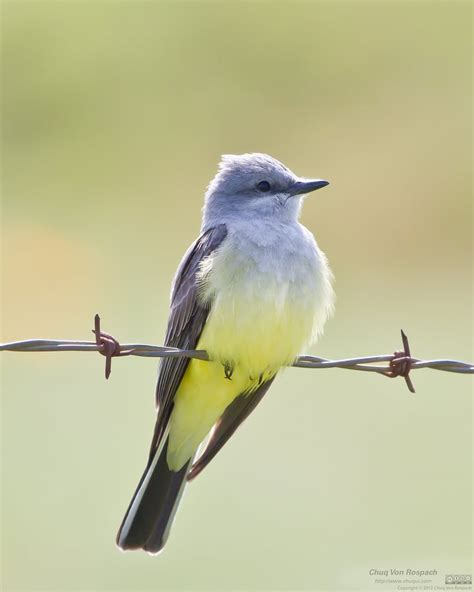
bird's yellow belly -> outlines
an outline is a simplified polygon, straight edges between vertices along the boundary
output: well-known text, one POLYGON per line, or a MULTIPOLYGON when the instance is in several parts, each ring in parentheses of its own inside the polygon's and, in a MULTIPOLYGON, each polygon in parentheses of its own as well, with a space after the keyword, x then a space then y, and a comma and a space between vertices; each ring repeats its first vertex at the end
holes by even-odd
POLYGON ((195 452, 210 430, 229 404, 242 393, 257 388, 260 382, 271 377, 282 367, 291 363, 311 337, 313 311, 308 311, 302 302, 297 299, 288 298, 288 287, 284 288, 285 294, 281 294, 282 286, 262 292, 259 297, 248 299, 228 293, 225 298, 215 301, 197 347, 207 351, 212 361, 208 362, 196 360, 191 361, 176 394, 174 407, 170 423, 170 439, 168 449, 168 463, 171 469, 178 470, 195 452), (230 378, 226 378, 224 364, 233 372, 230 378), (272 296, 265 299, 265 294, 272 296))
POLYGON ((226 378, 223 366, 218 362, 208 362, 192 359, 176 393, 170 424, 169 440, 167 458, 169 467, 173 470, 177 471, 193 456, 199 446, 226 408, 236 397, 253 385, 246 374, 237 370, 233 373, 231 379, 226 378))

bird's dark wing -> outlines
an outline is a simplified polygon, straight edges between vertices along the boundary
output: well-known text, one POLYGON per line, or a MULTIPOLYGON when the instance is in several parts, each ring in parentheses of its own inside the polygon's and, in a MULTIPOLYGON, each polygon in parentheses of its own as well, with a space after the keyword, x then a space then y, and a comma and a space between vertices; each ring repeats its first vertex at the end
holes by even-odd
MULTIPOLYGON (((172 289, 170 311, 165 341, 165 345, 182 349, 195 349, 208 315, 210 307, 200 302, 197 296, 197 275, 202 261, 216 250, 224 240, 227 234, 226 224, 221 224, 204 232, 187 251, 177 271, 172 289)), ((173 406, 173 400, 190 360, 186 358, 171 357, 161 359, 156 394, 156 402, 158 409, 157 421, 151 446, 150 455, 152 456, 166 429, 173 406)))
POLYGON ((249 393, 244 393, 238 396, 226 409, 221 417, 214 426, 207 444, 203 452, 192 466, 187 476, 187 480, 192 480, 204 469, 215 456, 234 433, 239 426, 250 414, 256 407, 268 390, 274 379, 274 377, 261 384, 255 391, 249 393))

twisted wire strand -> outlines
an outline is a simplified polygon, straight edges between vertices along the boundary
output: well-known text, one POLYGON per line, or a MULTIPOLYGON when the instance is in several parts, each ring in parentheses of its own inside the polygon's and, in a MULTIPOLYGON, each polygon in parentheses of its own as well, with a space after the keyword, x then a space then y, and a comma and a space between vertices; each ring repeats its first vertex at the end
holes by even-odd
MULTIPOLYGON (((390 370, 390 366, 371 366, 370 364, 393 361, 395 354, 386 354, 333 360, 315 356, 306 355, 299 356, 291 366, 299 368, 309 368, 314 369, 335 368, 354 369, 382 373, 390 370)), ((102 347, 91 341, 69 340, 31 339, 0 344, 0 351, 27 352, 83 351, 101 351, 102 347)), ((120 344, 120 352, 124 355, 161 358, 170 357, 186 357, 194 359, 209 360, 207 353, 203 350, 182 350, 177 348, 148 344, 136 343, 120 344)), ((474 374, 474 365, 470 363, 451 359, 444 359, 422 360, 415 358, 411 358, 411 370, 429 368, 450 372, 474 374)))
MULTIPOLYGON (((96 341, 31 339, 0 344, 0 351, 25 352, 46 352, 69 351, 81 352, 97 351, 106 357, 106 379, 111 373, 111 357, 133 356, 158 358, 173 357, 184 357, 208 361, 209 357, 204 350, 183 350, 176 348, 149 344, 137 343, 120 344, 115 338, 101 331, 100 326, 100 316, 96 315, 94 332, 96 336, 96 341)), ((376 373, 393 378, 397 376, 403 376, 410 391, 415 392, 409 373, 414 370, 426 368, 454 373, 467 374, 474 374, 474 365, 467 362, 450 359, 443 359, 421 360, 411 356, 408 339, 402 330, 403 351, 397 351, 392 354, 376 355, 334 360, 308 355, 299 356, 291 366, 299 368, 319 369, 336 368, 376 373)))

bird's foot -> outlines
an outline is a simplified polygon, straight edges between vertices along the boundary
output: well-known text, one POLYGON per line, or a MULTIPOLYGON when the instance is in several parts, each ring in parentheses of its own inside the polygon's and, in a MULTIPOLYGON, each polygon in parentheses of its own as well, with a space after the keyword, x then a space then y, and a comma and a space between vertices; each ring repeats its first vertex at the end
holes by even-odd
POLYGON ((228 361, 223 364, 224 368, 225 378, 229 380, 231 380, 234 369, 234 365, 228 361))

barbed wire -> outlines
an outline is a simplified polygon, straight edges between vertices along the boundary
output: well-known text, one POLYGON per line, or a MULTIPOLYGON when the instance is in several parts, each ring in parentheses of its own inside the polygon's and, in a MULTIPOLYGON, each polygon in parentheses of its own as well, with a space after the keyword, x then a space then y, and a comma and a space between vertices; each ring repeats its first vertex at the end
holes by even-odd
MULTIPOLYGON (((113 357, 133 356, 161 358, 174 357, 182 357, 210 361, 207 352, 203 350, 184 350, 172 347, 154 345, 138 343, 120 344, 114 337, 101 330, 99 315, 95 315, 93 332, 97 338, 93 341, 33 339, 0 344, 0 351, 24 352, 85 351, 96 351, 106 357, 105 370, 105 378, 109 378, 111 371, 111 361, 113 357)), ((368 372, 374 372, 390 378, 402 375, 411 393, 415 391, 409 372, 424 368, 456 373, 469 374, 474 374, 474 365, 470 363, 449 359, 420 360, 411 356, 410 348, 407 336, 401 331, 403 350, 396 351, 392 354, 360 357, 334 360, 308 355, 299 356, 291 366, 299 368, 321 369, 328 368, 338 368, 368 372), (384 361, 389 364, 383 365, 384 361)))

